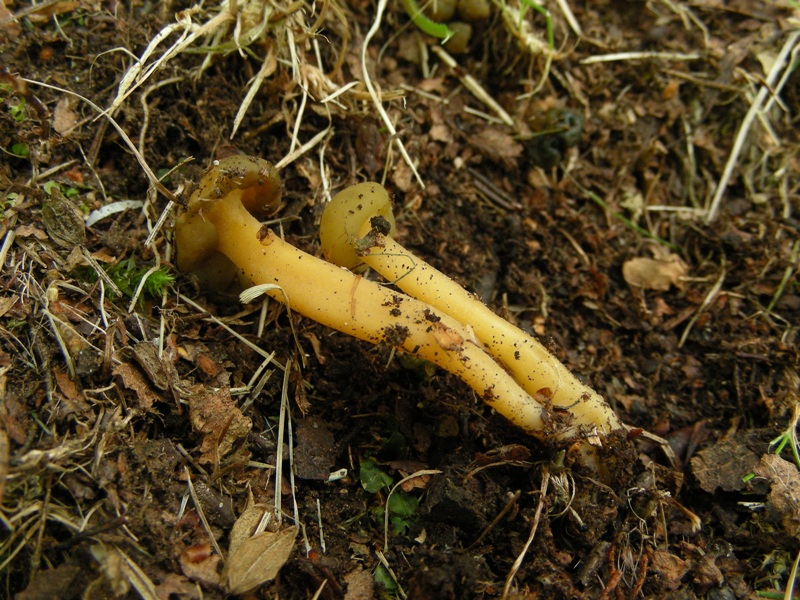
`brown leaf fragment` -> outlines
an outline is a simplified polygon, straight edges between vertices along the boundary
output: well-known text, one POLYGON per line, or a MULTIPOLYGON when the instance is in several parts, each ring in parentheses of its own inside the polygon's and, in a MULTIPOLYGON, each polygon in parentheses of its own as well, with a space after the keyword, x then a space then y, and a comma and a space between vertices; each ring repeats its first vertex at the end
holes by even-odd
POLYGON ((132 357, 145 373, 156 388, 162 391, 167 391, 177 379, 173 364, 159 357, 158 349, 153 343, 147 342, 139 342, 132 347, 129 351, 132 357))
POLYGON ((630 286, 659 291, 666 291, 673 285, 679 288, 682 286, 682 279, 688 271, 688 267, 677 255, 671 254, 659 259, 640 257, 626 261, 623 265, 623 277, 630 286))
POLYGON ((190 419, 193 429, 203 435, 200 451, 202 455, 198 460, 201 464, 209 464, 230 452, 235 442, 248 434, 252 427, 251 419, 243 415, 230 396, 229 388, 215 389, 207 389, 203 386, 197 386, 190 395, 188 399, 190 419))
POLYGON ((269 521, 272 517, 269 509, 266 505, 259 503, 253 503, 252 497, 248 500, 248 504, 243 512, 234 523, 231 529, 228 553, 232 555, 249 539, 253 536, 262 521, 269 521))
POLYGON ((217 571, 221 557, 213 552, 210 544, 199 544, 188 548, 181 553, 179 559, 181 570, 185 576, 192 580, 208 584, 214 586, 219 585, 219 581, 220 577, 217 571))
POLYGON ((681 580, 689 570, 690 564, 677 556, 666 551, 656 550, 653 554, 650 567, 653 572, 661 576, 666 587, 673 590, 681 586, 681 580))
POLYGON ((5 2, 0 2, 0 33, 14 41, 19 36, 22 31, 22 28, 18 21, 14 16, 14 15, 6 5, 5 2))
POLYGON ((276 532, 264 531, 249 538, 230 553, 221 577, 222 583, 231 594, 241 594, 251 590, 264 583, 270 581, 275 577, 291 555, 299 528, 295 525, 276 532))
POLYGON ((78 246, 84 246, 86 242, 86 231, 83 216, 76 204, 62 195, 58 188, 52 187, 49 201, 44 202, 42 208, 42 218, 50 238, 63 248, 72 248, 78 246))
POLYGON ((759 462, 759 456, 747 447, 742 440, 731 437, 723 440, 711 447, 700 452, 691 459, 690 463, 692 471, 702 489, 709 493, 713 493, 719 489, 725 491, 736 491, 744 489, 746 485, 741 479, 752 471, 759 462))
POLYGON ((182 600, 201 600, 203 596, 202 590, 194 583, 187 578, 175 573, 168 573, 156 587, 157 596, 158 600, 171 600, 178 597, 182 600))
POLYGON ((44 3, 39 7, 35 7, 35 10, 31 11, 27 16, 32 22, 39 23, 45 23, 49 21, 55 16, 67 13, 79 8, 81 3, 77 0, 63 0, 65 1, 44 3))
POLYGON ((18 303, 21 298, 17 295, 10 296, 0 297, 0 317, 4 316, 18 303))
POLYGON ((135 367, 128 363, 121 363, 114 366, 112 373, 121 379, 124 387, 134 392, 136 396, 137 406, 142 410, 147 411, 151 410, 153 404, 162 398, 152 390, 139 370, 135 367))
POLYGON ((75 127, 78 121, 79 115, 71 108, 69 99, 63 97, 56 105, 53 116, 54 118, 53 127, 56 132, 63 136, 67 136, 75 127))
POLYGON ((774 524, 780 524, 788 534, 796 539, 800 539, 800 472, 794 464, 775 454, 767 454, 762 456, 760 462, 754 469, 756 475, 766 478, 772 483, 766 502, 766 518, 774 524))
POLYGON ((497 162, 508 163, 515 161, 522 155, 523 146, 516 141, 513 136, 498 129, 487 127, 477 134, 471 137, 469 141, 478 150, 492 160, 497 162))

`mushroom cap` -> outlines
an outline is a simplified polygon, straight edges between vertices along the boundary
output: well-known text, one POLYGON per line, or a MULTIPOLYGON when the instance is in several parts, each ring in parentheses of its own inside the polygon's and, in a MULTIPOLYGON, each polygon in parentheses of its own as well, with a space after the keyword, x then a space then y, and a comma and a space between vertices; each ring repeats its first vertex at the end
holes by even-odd
POLYGON ((322 252, 327 261, 352 270, 361 265, 363 261, 354 248, 354 242, 366 234, 365 226, 369 225, 371 217, 382 216, 390 225, 389 235, 393 235, 396 231, 390 196, 384 187, 375 182, 364 182, 346 188, 334 196, 323 212, 320 224, 320 239, 322 252))
POLYGON ((217 227, 214 222, 214 214, 234 202, 241 202, 250 213, 257 217, 274 213, 279 205, 281 186, 280 178, 274 166, 266 160, 244 155, 234 155, 213 162, 206 171, 192 195, 185 210, 177 217, 174 232, 178 268, 182 271, 195 273, 204 287, 221 290, 230 286, 238 272, 233 263, 217 251, 218 239, 217 227))

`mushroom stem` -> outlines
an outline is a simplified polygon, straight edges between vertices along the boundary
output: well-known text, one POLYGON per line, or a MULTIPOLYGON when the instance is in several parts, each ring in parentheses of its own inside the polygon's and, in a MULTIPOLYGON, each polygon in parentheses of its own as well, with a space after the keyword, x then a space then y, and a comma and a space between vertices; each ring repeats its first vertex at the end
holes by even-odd
POLYGON ((368 280, 297 249, 260 224, 238 201, 223 209, 210 210, 206 219, 216 225, 219 240, 217 248, 241 269, 242 274, 256 285, 268 283, 281 287, 265 293, 289 305, 292 310, 321 324, 374 344, 384 344, 396 347, 434 363, 465 381, 482 399, 515 424, 532 433, 544 431, 544 408, 534 400, 477 345, 471 340, 469 332, 460 323, 419 301, 368 280))
MULTIPOLYGON (((221 253, 235 266, 241 279, 256 284, 271 284, 281 287, 265 291, 268 295, 288 304, 292 310, 331 328, 372 343, 390 345, 430 361, 460 378, 499 413, 530 434, 542 437, 575 434, 574 430, 561 427, 556 430, 544 405, 527 393, 473 339, 470 330, 458 321, 428 305, 301 251, 287 243, 261 224, 242 203, 243 198, 252 205, 252 194, 266 194, 260 178, 245 178, 240 168, 247 169, 251 165, 219 161, 206 175, 190 201, 187 211, 178 221, 176 233, 183 265, 194 265, 206 261, 209 249, 221 253), (194 255, 192 231, 195 227, 203 230, 203 258, 194 255), (214 235, 206 233, 213 227, 214 235)), ((259 161, 251 166, 269 172, 259 161)))
POLYGON ((537 340, 499 316, 450 278, 411 253, 387 234, 391 230, 375 218, 378 206, 383 213, 390 199, 382 187, 374 183, 365 183, 348 189, 335 196, 326 211, 331 210, 331 217, 323 216, 321 227, 323 251, 330 260, 352 264, 353 260, 341 247, 345 241, 354 249, 359 261, 369 266, 406 293, 436 308, 460 322, 469 325, 490 354, 500 362, 532 397, 546 399, 555 406, 569 411, 575 425, 593 428, 606 433, 623 428, 622 423, 601 396, 580 381, 537 340), (336 235, 336 227, 332 221, 334 217, 347 219, 348 236, 336 235))

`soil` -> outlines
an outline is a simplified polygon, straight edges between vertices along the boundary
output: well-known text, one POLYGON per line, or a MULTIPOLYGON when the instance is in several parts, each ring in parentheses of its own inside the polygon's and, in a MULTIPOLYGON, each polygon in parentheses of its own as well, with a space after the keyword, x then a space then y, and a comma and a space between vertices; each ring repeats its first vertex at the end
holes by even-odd
POLYGON ((240 592, 251 598, 788 598, 800 544, 800 461, 792 452, 798 409, 800 114, 796 1, 550 2, 556 54, 548 62, 547 21, 539 10, 504 20, 500 1, 477 23, 455 70, 444 65, 436 41, 415 27, 399 2, 389 2, 364 57, 396 135, 386 126, 366 91, 360 55, 378 9, 374 2, 239 2, 239 13, 182 2, 7 2, 0 16, 0 175, 3 269, 0 278, 0 531, 0 598, 217 598, 240 592), (239 152, 281 162, 282 206, 269 225, 297 247, 319 256, 317 225, 330 195, 359 180, 383 180, 394 197, 398 240, 542 342, 609 402, 630 429, 625 439, 604 439, 610 467, 604 477, 581 467, 571 450, 530 437, 496 415, 463 381, 383 345, 374 347, 294 314, 277 302, 241 304, 235 294, 200 290, 195 277, 175 270, 171 225, 210 162, 239 152), (511 126, 463 83, 469 74, 510 117, 511 126), (755 102, 762 106, 738 150, 737 137, 755 102), (171 46, 203 24, 208 28, 178 52, 166 54, 171 46), (163 179, 158 192, 141 164, 163 179), (236 131, 236 116, 260 74, 236 131), (397 150, 401 140, 419 178, 397 150), (250 536, 266 513, 266 532, 250 536))

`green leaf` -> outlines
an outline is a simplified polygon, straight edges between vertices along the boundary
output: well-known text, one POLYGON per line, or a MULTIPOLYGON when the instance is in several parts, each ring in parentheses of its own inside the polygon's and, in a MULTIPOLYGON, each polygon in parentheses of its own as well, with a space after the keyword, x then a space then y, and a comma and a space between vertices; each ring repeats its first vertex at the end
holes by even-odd
POLYGON ((380 563, 376 568, 373 574, 373 579, 376 585, 389 592, 393 592, 397 591, 397 585, 385 567, 380 563))
POLYGON ((390 513, 395 516, 407 518, 413 516, 417 511, 419 503, 419 499, 400 493, 395 493, 391 495, 388 505, 390 513))
POLYGON ((373 459, 365 459, 361 461, 359 476, 361 483, 365 490, 371 493, 375 493, 390 486, 393 482, 393 478, 380 469, 373 459))
POLYGON ((29 151, 28 147, 25 143, 20 142, 12 144, 10 149, 11 153, 16 156, 23 158, 27 158, 29 155, 29 151))

